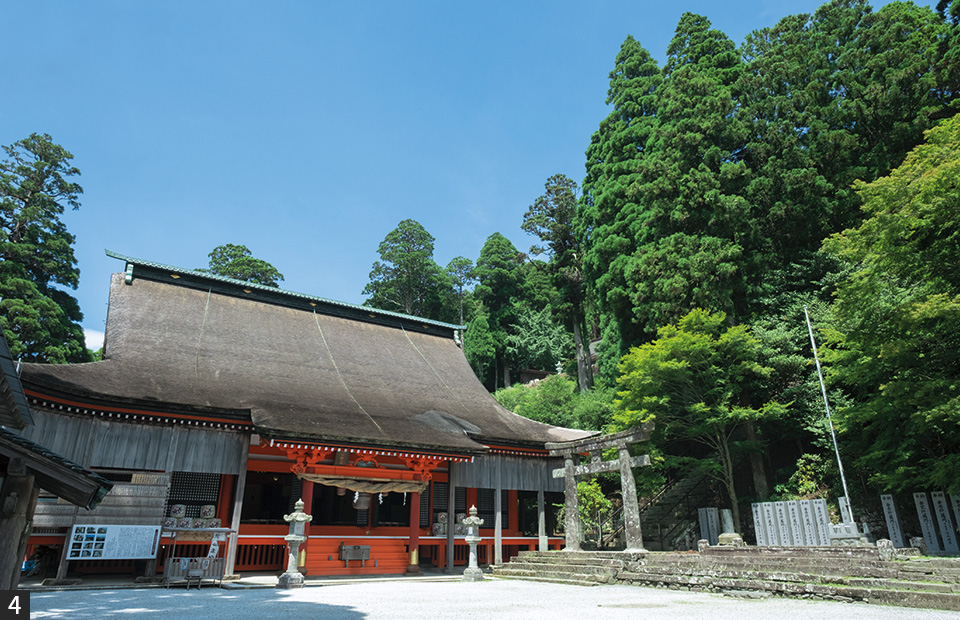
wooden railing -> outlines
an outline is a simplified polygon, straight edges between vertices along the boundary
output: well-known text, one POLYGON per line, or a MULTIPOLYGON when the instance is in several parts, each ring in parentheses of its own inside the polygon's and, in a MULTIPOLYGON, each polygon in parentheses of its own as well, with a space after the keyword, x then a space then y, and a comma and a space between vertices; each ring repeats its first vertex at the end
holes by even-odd
POLYGON ((286 549, 286 544, 266 544, 260 543, 246 544, 241 540, 238 548, 234 572, 281 570, 285 569, 286 549))

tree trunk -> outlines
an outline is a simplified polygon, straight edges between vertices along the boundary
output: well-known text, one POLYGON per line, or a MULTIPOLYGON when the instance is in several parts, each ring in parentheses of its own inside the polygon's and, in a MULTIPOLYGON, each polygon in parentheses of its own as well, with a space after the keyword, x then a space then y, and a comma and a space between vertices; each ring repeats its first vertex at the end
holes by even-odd
MULTIPOLYGON (((762 501, 769 497, 769 488, 762 454, 758 452, 750 452, 750 458, 751 468, 753 479, 755 494, 758 500, 762 501)), ((746 433, 748 440, 752 443, 758 442, 755 424, 751 421, 745 424, 746 433)))
POLYGON ((573 331, 575 344, 578 369, 578 379, 579 391, 582 393, 589 391, 592 383, 592 375, 588 350, 584 347, 582 334, 580 317, 575 317, 573 324, 573 331))
POLYGON ((737 495, 734 482, 733 462, 729 449, 728 437, 726 437, 722 430, 717 432, 717 439, 720 450, 720 459, 723 470, 724 484, 726 488, 731 507, 734 524, 734 528, 737 533, 741 532, 739 508, 737 495))

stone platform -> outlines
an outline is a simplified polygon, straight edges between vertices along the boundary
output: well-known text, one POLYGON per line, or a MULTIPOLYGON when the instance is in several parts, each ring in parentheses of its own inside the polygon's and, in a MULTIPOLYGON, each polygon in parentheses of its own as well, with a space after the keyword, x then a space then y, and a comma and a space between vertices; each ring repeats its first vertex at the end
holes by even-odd
POLYGON ((882 559, 876 547, 705 547, 699 552, 616 552, 536 551, 522 552, 508 563, 494 569, 494 576, 586 585, 621 584, 722 593, 734 596, 762 597, 774 596, 860 602, 921 608, 960 611, 960 558, 936 558, 902 554, 894 559, 882 559))

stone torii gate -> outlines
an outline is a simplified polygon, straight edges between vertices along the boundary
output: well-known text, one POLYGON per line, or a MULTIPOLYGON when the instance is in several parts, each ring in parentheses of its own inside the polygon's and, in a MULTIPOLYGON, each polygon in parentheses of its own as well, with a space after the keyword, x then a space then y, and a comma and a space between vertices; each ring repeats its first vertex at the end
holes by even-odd
POLYGON ((571 441, 545 444, 551 456, 563 456, 565 468, 553 470, 553 478, 565 478, 566 551, 580 551, 580 526, 578 510, 577 478, 606 472, 619 470, 621 475, 624 523, 627 551, 644 551, 635 480, 631 469, 650 465, 649 455, 630 457, 629 445, 648 441, 654 426, 652 421, 641 426, 614 434, 571 441), (602 461, 602 450, 617 448, 619 453, 618 460, 602 461), (591 463, 575 465, 576 456, 587 452, 591 453, 591 463))

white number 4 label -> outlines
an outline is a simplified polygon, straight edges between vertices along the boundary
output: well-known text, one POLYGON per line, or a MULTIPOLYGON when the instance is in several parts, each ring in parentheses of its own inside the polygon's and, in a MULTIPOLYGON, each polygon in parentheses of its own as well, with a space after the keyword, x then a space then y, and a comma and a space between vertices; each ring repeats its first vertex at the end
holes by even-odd
POLYGON ((0 592, 0 620, 29 620, 30 614, 30 603, 29 592, 13 590, 8 590, 0 592))

